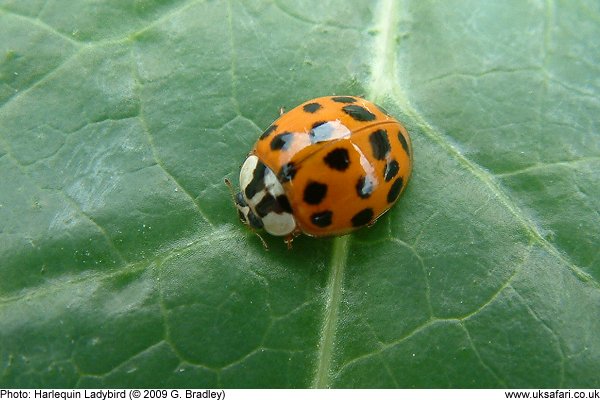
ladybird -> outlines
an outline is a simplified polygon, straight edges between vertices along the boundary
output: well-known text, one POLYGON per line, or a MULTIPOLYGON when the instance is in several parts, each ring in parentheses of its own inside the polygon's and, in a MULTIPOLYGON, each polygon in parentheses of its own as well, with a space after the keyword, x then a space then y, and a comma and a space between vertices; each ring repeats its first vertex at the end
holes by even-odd
POLYGON ((411 174, 412 164, 411 142, 407 130, 382 108, 362 98, 353 96, 328 96, 310 100, 281 115, 260 136, 242 166, 239 177, 240 191, 233 195, 240 219, 255 231, 263 229, 271 235, 284 236, 288 247, 294 237, 302 233, 315 237, 343 235, 373 223, 394 204, 406 186, 411 174))

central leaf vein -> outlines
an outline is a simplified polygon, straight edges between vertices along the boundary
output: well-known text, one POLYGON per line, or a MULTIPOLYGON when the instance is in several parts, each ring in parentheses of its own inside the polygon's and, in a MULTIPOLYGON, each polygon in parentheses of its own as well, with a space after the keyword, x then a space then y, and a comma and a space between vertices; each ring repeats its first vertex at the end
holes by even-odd
POLYGON ((319 344, 316 372, 313 381, 313 387, 318 388, 326 388, 329 384, 329 378, 333 353, 335 342, 335 335, 337 327, 339 308, 341 301, 343 289, 343 281, 344 271, 347 259, 350 236, 346 235, 335 239, 333 249, 329 279, 326 290, 326 303, 324 319, 319 344))

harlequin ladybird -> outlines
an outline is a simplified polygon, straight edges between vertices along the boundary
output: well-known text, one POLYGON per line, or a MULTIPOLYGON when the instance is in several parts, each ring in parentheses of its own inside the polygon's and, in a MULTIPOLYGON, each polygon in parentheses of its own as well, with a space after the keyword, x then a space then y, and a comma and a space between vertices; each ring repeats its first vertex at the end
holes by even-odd
POLYGON ((288 246, 293 237, 301 233, 316 237, 342 235, 364 226, 372 224, 395 203, 409 180, 412 166, 412 152, 410 139, 407 130, 383 109, 364 99, 352 96, 329 96, 310 100, 282 115, 263 132, 241 168, 239 179, 240 191, 233 196, 241 221, 256 230, 263 229, 272 235, 285 236, 288 246))

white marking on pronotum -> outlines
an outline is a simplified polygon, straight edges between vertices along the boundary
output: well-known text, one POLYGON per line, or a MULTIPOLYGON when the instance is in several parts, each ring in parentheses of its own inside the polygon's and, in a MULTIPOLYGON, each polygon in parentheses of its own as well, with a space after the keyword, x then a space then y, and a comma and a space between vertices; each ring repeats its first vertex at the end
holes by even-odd
POLYGON ((248 221, 250 211, 262 221, 265 230, 270 234, 276 236, 284 236, 289 234, 295 230, 296 226, 296 222, 293 214, 286 212, 278 213, 271 211, 261 218, 256 211, 256 207, 266 195, 270 195, 276 199, 280 196, 285 195, 283 187, 272 170, 266 167, 264 175, 262 178, 264 183, 264 189, 260 190, 251 198, 247 198, 245 190, 254 178, 254 173, 260 161, 256 155, 250 155, 243 164, 240 173, 240 186, 242 194, 250 209, 240 209, 248 221))

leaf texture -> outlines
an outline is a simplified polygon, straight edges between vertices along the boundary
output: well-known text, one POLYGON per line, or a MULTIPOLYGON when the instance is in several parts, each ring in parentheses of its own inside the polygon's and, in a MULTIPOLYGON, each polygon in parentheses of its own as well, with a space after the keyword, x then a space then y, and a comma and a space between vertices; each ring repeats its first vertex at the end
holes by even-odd
POLYGON ((324 2, 172 0, 77 2, 0 0, 0 385, 11 387, 480 387, 600 387, 600 139, 598 125, 600 8, 595 1, 446 2, 398 0, 324 2), (261 131, 275 119, 280 106, 290 109, 306 99, 333 94, 364 95, 400 118, 411 133, 415 158, 414 175, 399 203, 373 227, 345 237, 329 239, 298 238, 291 252, 276 238, 268 238, 270 252, 238 222, 223 177, 236 181, 239 166, 261 131))

